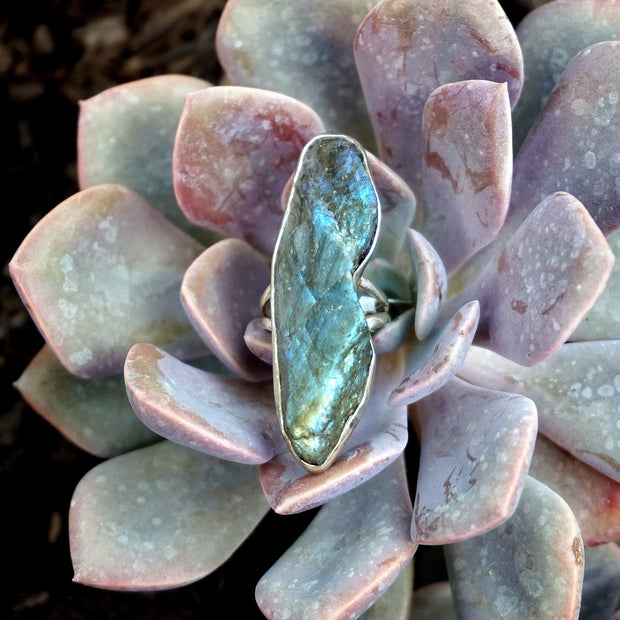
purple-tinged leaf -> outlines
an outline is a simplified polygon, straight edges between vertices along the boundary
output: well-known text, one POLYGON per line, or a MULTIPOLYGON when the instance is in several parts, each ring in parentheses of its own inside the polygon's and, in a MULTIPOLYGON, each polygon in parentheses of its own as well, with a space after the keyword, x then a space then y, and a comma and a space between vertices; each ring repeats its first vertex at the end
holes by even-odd
POLYGON ((596 545, 620 539, 620 484, 604 475, 577 459, 540 434, 536 442, 536 446, 529 473, 534 477, 548 486, 562 497, 569 505, 577 520, 585 546, 596 545))
POLYGON ((391 353, 397 350, 400 346, 406 342, 409 335, 414 328, 416 315, 414 308, 406 311, 393 319, 373 335, 373 344, 375 351, 378 355, 391 353))
POLYGON ((389 402, 392 406, 413 403, 423 398, 439 388, 455 375, 464 361, 474 336, 478 323, 480 308, 477 301, 472 301, 460 308, 448 323, 439 326, 422 342, 412 339, 408 344, 405 378, 390 395, 389 402))
POLYGON ((539 423, 539 431, 579 459, 610 478, 620 483, 620 341, 566 343, 549 359, 534 367, 526 368, 483 349, 472 347, 459 375, 466 380, 488 388, 516 392, 532 398, 537 404, 539 423))
POLYGON ((407 237, 409 254, 416 294, 415 323, 415 335, 421 341, 427 338, 435 326, 444 306, 447 290, 447 275, 442 261, 435 249, 422 235, 413 229, 409 229, 407 237))
POLYGON ((615 258, 614 265, 604 290, 597 299, 592 307, 569 337, 572 341, 595 340, 609 340, 620 339, 620 230, 606 238, 615 258))
POLYGON ((179 298, 179 290, 184 272, 203 247, 176 228, 133 191, 117 185, 101 185, 79 192, 62 203, 43 218, 24 240, 11 262, 11 275, 25 304, 46 340, 62 364, 72 373, 83 378, 97 378, 121 372, 127 351, 135 342, 146 341, 162 347, 181 358, 199 354, 205 350, 184 314, 179 298))
POLYGON ((440 389, 418 402, 410 411, 421 445, 421 452, 411 534, 413 540, 420 544, 442 544, 456 541, 488 531, 509 518, 515 509, 520 497, 534 447, 537 427, 536 407, 532 400, 518 395, 488 390, 470 385, 458 379, 453 379, 440 389))
POLYGON ((449 582, 445 581, 431 584, 414 591, 412 602, 411 616, 410 620, 458 620, 455 611, 449 582))
POLYGON ((272 253, 283 216, 280 204, 281 193, 289 177, 295 170, 299 156, 306 142, 324 130, 321 120, 310 108, 287 96, 263 90, 228 86, 222 86, 195 92, 187 96, 176 139, 173 162, 174 187, 181 209, 191 221, 228 236, 240 237, 265 254, 272 253))
POLYGON ((372 133, 353 57, 353 43, 357 26, 378 0, 319 0, 291 4, 289 0, 272 0, 258 3, 253 0, 231 0, 227 4, 220 20, 216 40, 218 57, 227 75, 233 84, 269 89, 294 97, 316 110, 330 131, 338 131, 355 137, 367 146, 373 145, 372 133))
POLYGON ((620 549, 616 544, 611 543, 593 548, 585 549, 585 569, 580 613, 579 620, 606 620, 610 618, 620 602, 620 549))
POLYGON ((567 338, 592 305, 603 289, 613 265, 614 257, 603 235, 584 206, 571 195, 560 192, 548 197, 530 214, 500 253, 488 264, 475 282, 452 301, 446 312, 470 299, 479 299, 481 308, 480 324, 474 342, 523 365, 534 365, 550 356, 567 338))
POLYGON ((184 276, 181 291, 181 299, 188 315, 195 328, 217 357, 237 374, 250 381, 262 381, 272 376, 272 369, 255 356, 245 344, 244 335, 249 322, 260 315, 260 297, 270 282, 270 271, 261 255, 241 240, 225 239, 208 248, 191 265, 184 276))
POLYGON ((570 60, 580 51, 597 42, 620 39, 620 5, 616 2, 610 2, 603 0, 564 0, 560 2, 553 2, 541 9, 528 14, 519 24, 516 30, 527 70, 524 77, 523 90, 513 114, 514 138, 515 153, 519 149, 540 111, 570 60))
POLYGON ((306 530, 293 545, 260 580, 256 589, 256 598, 261 611, 272 620, 285 620, 293 617, 299 620, 330 620, 359 617, 394 581, 415 552, 416 546, 409 537, 411 511, 403 460, 399 460, 365 484, 325 505, 306 530))
POLYGON ((176 587, 198 580, 213 571, 227 559, 253 530, 268 509, 259 484, 255 467, 223 461, 164 440, 153 446, 106 461, 89 472, 78 485, 72 499, 69 520, 71 550, 75 573, 74 580, 82 584, 116 590, 150 590, 176 587))
POLYGON ((412 187, 418 198, 422 195, 422 113, 428 96, 440 85, 470 79, 482 79, 507 83, 511 102, 515 104, 521 88, 523 67, 521 54, 516 36, 499 3, 494 0, 474 0, 448 3, 425 0, 406 2, 399 0, 383 0, 362 22, 355 41, 355 58, 364 93, 380 148, 381 158, 412 187))
POLYGON ((409 620, 409 615, 413 586, 413 562, 409 562, 392 585, 365 613, 360 616, 360 620, 409 620))
POLYGON ((424 224, 423 233, 440 255, 448 273, 452 273, 470 257, 493 240, 504 223, 510 198, 512 167, 512 150, 510 104, 506 84, 479 80, 470 80, 441 86, 432 92, 424 107, 423 162, 423 182, 428 214, 424 224))
POLYGON ((378 357, 372 391, 366 409, 343 451, 328 470, 319 474, 310 473, 298 463, 289 450, 284 450, 271 461, 260 467, 260 480, 269 503, 280 514, 297 513, 320 505, 364 483, 397 459, 404 449, 408 440, 406 407, 402 406, 392 407, 387 404, 387 395, 402 376, 403 362, 401 353, 378 357))
POLYGON ((226 377, 194 368, 181 362, 150 345, 138 344, 130 349, 125 366, 125 379, 129 398, 136 415, 151 429, 167 439, 215 457, 241 463, 258 464, 266 462, 274 456, 276 446, 281 449, 278 431, 272 383, 253 384, 238 378, 226 377))
POLYGON ((135 415, 128 401, 124 383, 121 376, 90 380, 81 379, 70 373, 58 361, 48 347, 44 345, 14 385, 32 408, 68 438, 84 450, 99 457, 106 458, 124 453, 146 445, 158 439, 135 415))
POLYGON ((81 189, 103 184, 118 184, 128 187, 142 196, 164 216, 186 232, 204 242, 210 241, 210 237, 206 231, 192 225, 180 210, 174 195, 171 169, 174 140, 186 93, 209 87, 207 82, 192 77, 177 75, 163 75, 116 86, 80 103, 80 113, 78 131, 78 172, 81 189))
POLYGON ((517 510, 508 521, 487 533, 446 546, 445 553, 457 617, 464 620, 496 620, 500 618, 527 618, 531 620, 562 619, 575 620, 578 616, 584 565, 583 545, 574 516, 562 498, 540 482, 528 477, 517 510))
POLYGON ((247 346, 254 355, 267 364, 273 365, 272 339, 271 332, 265 329, 260 318, 255 318, 250 321, 247 326, 244 335, 244 340, 247 346))
POLYGON ((620 112, 617 108, 620 97, 620 42, 602 42, 594 45, 583 51, 570 62, 544 107, 515 161, 511 205, 506 224, 509 231, 514 230, 544 197, 559 190, 569 192, 585 205, 605 236, 620 228, 620 151, 614 137, 620 133, 620 112))

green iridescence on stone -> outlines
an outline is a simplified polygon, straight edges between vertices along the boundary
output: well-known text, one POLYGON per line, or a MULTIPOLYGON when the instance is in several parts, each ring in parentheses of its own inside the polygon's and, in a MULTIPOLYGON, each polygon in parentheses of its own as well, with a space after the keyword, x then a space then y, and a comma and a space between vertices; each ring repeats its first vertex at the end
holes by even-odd
POLYGON ((271 290, 271 304, 275 394, 283 431, 296 457, 310 468, 322 468, 333 458, 352 429, 364 406, 374 371, 374 353, 368 328, 356 289, 360 269, 374 246, 379 224, 379 201, 369 173, 364 153, 356 142, 346 136, 324 135, 316 138, 307 145, 299 163, 283 225, 273 258, 271 290))

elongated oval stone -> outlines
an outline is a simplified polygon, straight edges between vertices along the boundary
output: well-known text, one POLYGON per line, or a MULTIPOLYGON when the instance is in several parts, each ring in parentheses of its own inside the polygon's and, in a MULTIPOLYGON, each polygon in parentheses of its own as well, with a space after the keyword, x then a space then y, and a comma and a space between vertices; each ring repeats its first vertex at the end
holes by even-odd
POLYGON ((369 171, 365 153, 355 141, 345 135, 320 135, 308 143, 301 156, 272 263, 271 301, 275 399, 283 434, 296 458, 310 471, 323 471, 333 461, 353 429, 366 403, 374 372, 375 356, 364 314, 359 302, 356 287, 365 263, 375 245, 379 223, 379 201, 369 171))

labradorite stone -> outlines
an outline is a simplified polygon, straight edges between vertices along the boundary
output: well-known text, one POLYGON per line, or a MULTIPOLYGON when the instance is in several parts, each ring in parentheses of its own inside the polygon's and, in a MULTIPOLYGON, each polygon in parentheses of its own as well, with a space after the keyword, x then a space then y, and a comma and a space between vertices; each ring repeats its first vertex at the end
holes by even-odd
POLYGON ((365 318, 358 299, 354 276, 373 247, 378 227, 379 203, 363 154, 356 142, 344 136, 325 135, 314 139, 305 149, 296 174, 289 203, 273 258, 271 298, 276 398, 284 432, 295 454, 303 462, 319 468, 324 465, 357 415, 371 381, 374 368, 374 354, 365 318))

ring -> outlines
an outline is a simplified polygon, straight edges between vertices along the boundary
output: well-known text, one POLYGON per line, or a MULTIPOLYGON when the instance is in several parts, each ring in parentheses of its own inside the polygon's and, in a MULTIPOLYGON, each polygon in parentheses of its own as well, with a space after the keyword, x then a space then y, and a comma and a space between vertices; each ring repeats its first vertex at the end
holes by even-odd
POLYGON ((302 151, 273 255, 270 284, 260 301, 263 321, 272 334, 275 403, 283 435, 295 458, 310 472, 322 472, 328 468, 340 452, 361 416, 369 397, 376 364, 371 334, 389 321, 388 300, 380 289, 361 276, 377 242, 381 214, 378 195, 372 180, 365 151, 355 140, 340 134, 323 134, 312 139, 302 151))
MULTIPOLYGON (((359 297, 360 304, 364 312, 367 324, 372 335, 392 320, 389 312, 390 304, 393 300, 389 300, 385 293, 371 281, 361 276, 359 283, 359 290, 363 293, 359 297)), ((266 330, 271 332, 271 311, 270 307, 271 299, 271 286, 268 285, 261 297, 259 302, 262 326, 266 330)), ((397 303, 401 301, 396 299, 397 303)))

